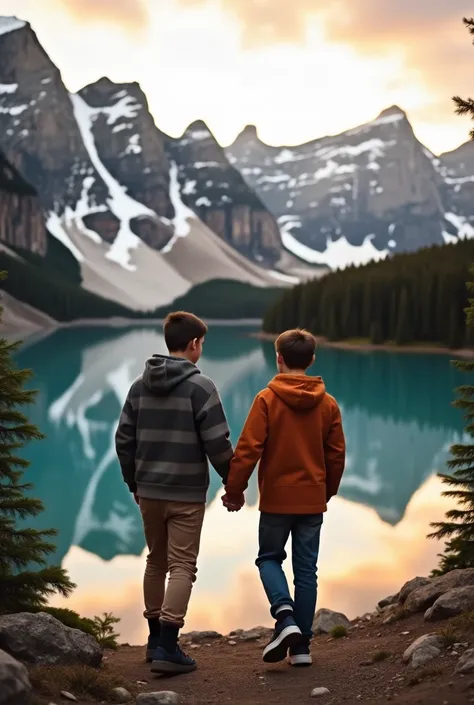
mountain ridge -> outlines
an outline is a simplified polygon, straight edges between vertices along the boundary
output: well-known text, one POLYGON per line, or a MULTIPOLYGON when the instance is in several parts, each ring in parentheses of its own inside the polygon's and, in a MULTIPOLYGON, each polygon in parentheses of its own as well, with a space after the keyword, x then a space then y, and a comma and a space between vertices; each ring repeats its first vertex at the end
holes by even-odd
MULTIPOLYGON (((239 244, 205 221, 185 203, 187 179, 179 181, 179 173, 189 167, 177 158, 174 140, 158 129, 149 110, 146 96, 137 82, 117 84, 105 76, 74 94, 67 92, 58 69, 52 62, 29 24, 9 17, 0 21, 0 128, 3 133, 2 148, 10 162, 35 188, 42 206, 48 231, 68 248, 81 266, 82 288, 138 311, 152 311, 183 295, 196 284, 215 279, 243 281, 258 287, 288 286, 298 280, 274 269, 282 250, 277 223, 235 169, 230 166, 221 148, 221 162, 239 186, 242 203, 251 213, 254 202, 259 204, 259 216, 268 220, 278 241, 271 261, 260 261, 251 245, 239 253, 239 244)), ((241 213, 228 209, 226 216, 231 232, 245 232, 241 213)), ((250 231, 251 240, 261 233, 250 231)), ((201 169, 200 178, 206 177, 206 169, 201 169)))
MULTIPOLYGON (((333 269, 387 257, 393 252, 405 252, 474 235, 474 214, 470 206, 470 191, 455 199, 442 158, 437 157, 418 140, 405 111, 394 105, 383 110, 373 120, 335 135, 324 136, 299 145, 287 146, 269 146, 260 140, 256 129, 248 125, 225 150, 231 163, 239 169, 249 185, 256 190, 267 207, 276 215, 285 247, 310 262, 327 264, 333 269)), ((451 170, 456 175, 456 153, 452 158, 451 170)))

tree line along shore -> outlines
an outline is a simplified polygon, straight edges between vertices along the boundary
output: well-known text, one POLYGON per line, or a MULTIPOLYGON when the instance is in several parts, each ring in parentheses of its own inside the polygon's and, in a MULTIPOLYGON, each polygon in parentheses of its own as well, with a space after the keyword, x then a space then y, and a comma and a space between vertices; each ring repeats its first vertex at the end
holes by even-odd
POLYGON ((356 346, 368 349, 382 346, 398 349, 405 345, 409 351, 440 352, 474 348, 474 332, 466 325, 465 312, 470 294, 465 283, 470 279, 469 270, 470 264, 474 259, 474 240, 464 240, 456 243, 428 248, 407 254, 400 254, 385 260, 334 272, 320 279, 299 285, 284 292, 266 312, 263 322, 263 335, 277 334, 286 329, 296 327, 308 328, 322 343, 356 346))

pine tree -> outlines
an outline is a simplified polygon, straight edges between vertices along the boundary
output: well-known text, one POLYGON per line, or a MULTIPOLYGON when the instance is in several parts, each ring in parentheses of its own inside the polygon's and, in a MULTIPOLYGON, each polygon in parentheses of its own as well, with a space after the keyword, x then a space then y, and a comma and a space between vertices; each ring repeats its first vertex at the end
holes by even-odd
POLYGON ((370 330, 370 340, 371 344, 376 345, 380 345, 384 343, 384 340, 381 323, 379 320, 375 320, 371 323, 370 330))
MULTIPOLYGON (((440 555, 440 563, 438 569, 433 572, 434 575, 440 575, 454 569, 463 568, 474 568, 474 385, 465 384, 457 389, 459 396, 454 405, 465 412, 466 424, 465 430, 473 442, 453 445, 451 449, 451 458, 448 463, 448 468, 453 471, 451 475, 444 474, 440 477, 448 488, 442 495, 456 500, 458 506, 446 512, 445 521, 431 524, 434 531, 428 536, 442 540, 448 539, 445 546, 444 553, 440 555)), ((455 96, 454 101, 457 107, 457 114, 470 114, 474 121, 474 99, 464 100, 455 96)), ((465 373, 474 372, 474 361, 456 361, 452 364, 465 373)), ((468 328, 474 327, 474 298, 470 298, 466 318, 468 328)), ((474 19, 463 19, 470 33, 474 35, 474 19)), ((474 292, 474 283, 468 283, 469 292, 474 292)), ((470 138, 474 140, 474 129, 470 138)))
MULTIPOLYGON (((446 542, 444 553, 440 555, 440 563, 438 569, 433 571, 433 575, 440 575, 457 568, 474 568, 474 389, 474 385, 465 384, 457 389, 459 397, 453 404, 464 411, 467 423, 465 429, 466 433, 470 436, 473 442, 461 444, 456 444, 451 447, 451 458, 448 462, 448 468, 453 471, 452 474, 440 474, 441 481, 449 488, 441 494, 446 497, 456 500, 458 506, 446 512, 445 520, 430 524, 434 530, 428 537, 441 540, 450 539, 446 542)), ((452 364, 465 373, 474 372, 474 361, 456 361, 452 364)), ((474 321, 474 298, 470 298, 467 313, 467 324, 472 327, 474 321)), ((470 283, 469 287, 470 291, 474 291, 474 284, 470 283)))
MULTIPOLYGON (((16 454, 29 441, 38 440, 43 437, 38 428, 29 422, 27 417, 18 409, 33 402, 37 392, 25 390, 24 385, 31 376, 30 370, 17 370, 12 361, 12 354, 19 346, 0 337, 0 613, 12 612, 33 609, 46 605, 48 597, 57 592, 67 597, 75 587, 61 567, 47 566, 46 556, 54 551, 54 545, 47 540, 56 534, 54 530, 42 531, 17 526, 17 521, 38 515, 43 509, 42 503, 26 494, 32 487, 23 481, 23 472, 30 464, 16 454)), ((1 280, 6 276, 0 272, 1 280)))
POLYGON ((403 287, 400 298, 400 303, 398 309, 398 318, 395 339, 397 345, 403 345, 413 341, 413 332, 411 324, 411 314, 409 306, 408 294, 406 288, 403 287))

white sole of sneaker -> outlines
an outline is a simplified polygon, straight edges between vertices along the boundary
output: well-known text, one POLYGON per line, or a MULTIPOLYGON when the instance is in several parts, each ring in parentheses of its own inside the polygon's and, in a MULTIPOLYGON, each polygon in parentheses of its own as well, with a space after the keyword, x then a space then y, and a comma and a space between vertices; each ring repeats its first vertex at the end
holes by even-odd
POLYGON ((311 655, 307 654, 298 654, 294 655, 290 655, 288 659, 288 663, 293 667, 307 667, 312 665, 312 659, 311 655))
POLYGON ((183 674, 191 672, 197 669, 197 664, 186 666, 181 665, 166 661, 153 661, 151 666, 151 670, 153 673, 170 674, 183 674))
POLYGON ((265 648, 263 652, 263 658, 264 662, 273 663, 283 661, 286 657, 290 647, 298 645, 303 637, 299 628, 295 624, 287 627, 269 644, 265 648))

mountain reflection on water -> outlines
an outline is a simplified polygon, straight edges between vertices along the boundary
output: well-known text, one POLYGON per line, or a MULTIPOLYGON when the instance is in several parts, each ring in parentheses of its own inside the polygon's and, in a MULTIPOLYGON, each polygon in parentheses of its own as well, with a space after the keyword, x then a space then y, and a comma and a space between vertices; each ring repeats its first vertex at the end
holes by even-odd
MULTIPOLYGON (((122 480, 114 448, 114 434, 123 401, 131 383, 142 371, 145 359, 155 352, 166 352, 161 332, 150 327, 106 328, 66 328, 25 346, 17 356, 18 365, 35 369, 34 386, 39 389, 38 400, 30 415, 47 437, 45 441, 29 446, 25 455, 33 462, 26 475, 34 486, 34 494, 43 500, 46 510, 34 521, 37 527, 55 527, 59 531, 54 562, 62 562, 72 546, 79 546, 107 561, 119 555, 141 556, 145 546, 139 511, 122 480)), ((459 412, 450 407, 454 389, 462 377, 444 356, 386 353, 365 353, 333 349, 321 349, 312 373, 323 375, 328 391, 336 397, 342 409, 348 449, 348 462, 340 493, 348 501, 374 508, 382 521, 395 526, 402 518, 410 500, 429 475, 443 467, 450 444, 460 437, 463 424, 459 412)), ((244 330, 232 327, 211 329, 199 368, 214 379, 220 391, 235 443, 254 397, 275 373, 273 345, 249 337, 244 330)), ((212 471, 207 505, 212 505, 221 489, 220 478, 212 471)), ((246 497, 249 506, 257 506, 258 496, 255 474, 246 497)))

